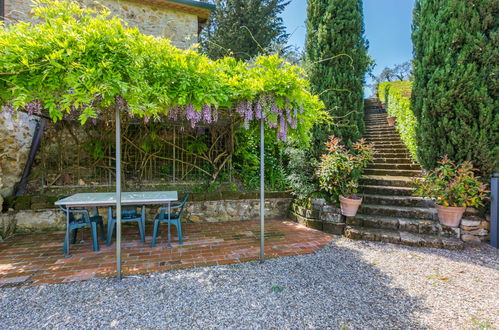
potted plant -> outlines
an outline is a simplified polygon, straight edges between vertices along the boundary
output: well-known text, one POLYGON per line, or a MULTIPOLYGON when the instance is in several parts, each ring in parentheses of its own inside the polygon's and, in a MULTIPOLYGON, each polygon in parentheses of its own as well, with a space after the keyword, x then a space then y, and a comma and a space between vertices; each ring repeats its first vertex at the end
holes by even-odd
POLYGON ((371 162, 374 155, 374 147, 366 142, 362 139, 352 145, 350 150, 340 143, 341 139, 331 136, 326 144, 326 154, 322 155, 317 172, 320 188, 330 194, 333 199, 340 203, 342 215, 354 217, 362 200, 357 194, 358 182, 362 174, 365 167, 371 162))
POLYGON ((394 126, 395 124, 396 117, 394 116, 389 116, 385 117, 387 118, 388 125, 390 126, 394 126))
POLYGON ((486 196, 486 192, 487 185, 482 183, 475 174, 475 170, 471 162, 465 162, 458 164, 450 161, 446 155, 439 163, 439 166, 433 170, 424 174, 422 178, 416 179, 416 196, 431 198, 435 201, 439 219, 442 224, 452 227, 458 227, 463 214, 468 206, 476 207, 484 204, 482 199, 486 196))

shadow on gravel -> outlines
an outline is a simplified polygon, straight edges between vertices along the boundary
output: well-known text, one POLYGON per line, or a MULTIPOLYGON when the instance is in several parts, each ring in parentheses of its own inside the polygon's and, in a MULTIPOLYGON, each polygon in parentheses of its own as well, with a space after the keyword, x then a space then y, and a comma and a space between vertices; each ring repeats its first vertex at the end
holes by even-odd
POLYGON ((21 324, 26 328, 64 328, 68 327, 89 328, 206 328, 322 328, 345 329, 370 328, 422 328, 414 313, 424 311, 419 298, 409 296, 404 290, 392 286, 390 277, 380 272, 375 266, 364 261, 359 252, 336 245, 334 241, 315 254, 272 259, 261 265, 256 262, 175 271, 125 278, 121 283, 113 279, 101 279, 64 284, 36 287, 0 289, 0 323, 4 329, 15 329, 21 324))

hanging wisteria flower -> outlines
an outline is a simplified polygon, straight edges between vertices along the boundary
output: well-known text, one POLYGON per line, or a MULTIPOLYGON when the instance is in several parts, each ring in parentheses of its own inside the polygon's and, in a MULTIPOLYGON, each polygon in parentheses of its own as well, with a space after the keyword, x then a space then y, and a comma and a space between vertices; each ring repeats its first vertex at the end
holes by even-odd
POLYGON ((35 101, 31 101, 26 104, 25 109, 29 115, 34 115, 32 114, 41 115, 42 113, 43 107, 41 103, 37 100, 33 100, 35 101))
POLYGON ((200 120, 201 120, 202 114, 194 109, 193 104, 189 104, 185 109, 185 116, 187 120, 191 122, 191 126, 193 129, 200 120))
POLYGON ((203 119, 205 123, 210 124, 212 121, 211 111, 211 107, 210 106, 205 104, 202 108, 202 113, 203 119))

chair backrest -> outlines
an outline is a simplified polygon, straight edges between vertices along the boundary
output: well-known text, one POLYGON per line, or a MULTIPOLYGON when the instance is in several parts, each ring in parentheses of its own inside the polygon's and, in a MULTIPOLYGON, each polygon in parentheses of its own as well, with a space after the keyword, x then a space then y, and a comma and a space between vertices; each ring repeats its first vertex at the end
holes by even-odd
MULTIPOLYGON (((171 211, 177 211, 174 213, 178 213, 179 218, 180 217, 182 213, 188 199, 189 195, 190 194, 186 194, 178 201, 172 203, 178 203, 180 204, 176 205, 170 207, 171 211)), ((160 210, 160 216, 161 218, 165 218, 168 207, 166 204, 165 206, 161 207, 160 210)))
POLYGON ((181 214, 184 208, 189 197, 189 194, 185 193, 187 194, 184 194, 183 198, 179 201, 180 203, 178 207, 179 207, 179 215, 181 214))

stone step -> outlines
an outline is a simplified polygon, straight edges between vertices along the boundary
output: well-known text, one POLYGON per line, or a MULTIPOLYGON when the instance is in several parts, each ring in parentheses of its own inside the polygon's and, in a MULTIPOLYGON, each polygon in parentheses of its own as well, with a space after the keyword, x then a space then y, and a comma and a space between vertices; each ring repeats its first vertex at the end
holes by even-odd
POLYGON ((365 132, 368 134, 373 133, 391 133, 398 134, 395 128, 387 125, 379 126, 371 126, 367 125, 366 128, 365 132))
POLYGON ((378 126, 376 125, 383 126, 388 126, 388 122, 386 118, 387 117, 381 117, 379 118, 372 118, 366 119, 364 120, 367 127, 368 126, 378 126))
POLYGON ((392 152, 388 150, 386 151, 377 151, 375 155, 376 157, 387 158, 410 158, 410 156, 409 152, 392 152))
POLYGON ((392 132, 397 133, 395 127, 388 126, 387 124, 385 125, 366 125, 366 133, 388 132, 392 132))
POLYGON ((385 129, 395 130, 395 127, 393 126, 389 126, 387 122, 381 122, 378 124, 366 124, 366 129, 371 130, 387 130, 385 129))
POLYGON ((391 133, 381 134, 367 134, 369 133, 364 134, 364 138, 369 139, 377 139, 394 138, 399 138, 400 140, 400 136, 395 132, 391 133))
POLYGON ((377 216, 382 216, 397 217, 417 219, 428 220, 438 220, 437 212, 435 208, 419 207, 387 206, 389 205, 378 205, 362 203, 359 208, 359 214, 367 214, 377 216))
POLYGON ((372 143, 376 149, 397 149, 395 150, 402 149, 407 149, 407 147, 403 144, 399 142, 395 142, 391 143, 384 142, 382 143, 372 143))
POLYGON ((411 170, 387 169, 383 169, 369 168, 369 167, 364 170, 365 175, 372 175, 393 176, 401 176, 414 177, 419 176, 421 175, 421 171, 417 170, 411 170))
POLYGON ((372 140, 370 139, 369 141, 376 146, 405 146, 402 141, 401 139, 397 139, 393 137, 389 137, 391 138, 387 138, 372 140))
POLYGON ((408 196, 393 195, 375 194, 362 194, 363 203, 375 205, 401 206, 414 207, 431 208, 435 206, 432 200, 420 197, 408 196))
POLYGON ((394 169, 415 170, 421 170, 420 166, 416 164, 406 163, 407 164, 401 163, 383 163, 375 162, 370 165, 370 168, 381 169, 394 169))
POLYGON ((395 142, 402 143, 402 139, 397 135, 393 134, 395 135, 385 136, 379 136, 365 137, 365 139, 369 141, 374 143, 377 142, 395 142))
POLYGON ((381 118, 377 119, 371 118, 373 119, 369 119, 365 120, 366 127, 367 126, 378 126, 376 125, 383 126, 388 126, 388 123, 386 118, 381 118))
POLYGON ((412 196, 415 190, 411 187, 390 186, 374 185, 359 185, 359 192, 366 194, 370 194, 390 196, 412 196))
POLYGON ((457 230, 441 225, 439 221, 434 221, 414 219, 366 215, 358 214, 354 217, 346 217, 346 224, 351 226, 395 230, 402 232, 407 232, 419 234, 425 234, 449 237, 454 237, 458 238, 459 234, 459 230, 457 230))
POLYGON ((376 144, 374 145, 376 149, 383 149, 403 150, 407 150, 407 147, 403 144, 376 144))
POLYGON ((377 157, 373 159, 374 163, 396 163, 413 164, 417 164, 410 158, 389 158, 377 157))
POLYGON ((377 241, 420 247, 427 247, 449 249, 451 250, 464 249, 464 243, 460 240, 456 238, 446 237, 442 237, 431 235, 420 234, 405 232, 400 232, 396 230, 392 230, 351 226, 347 226, 344 233, 345 237, 352 239, 359 240, 377 241))
POLYGON ((363 175, 361 178, 359 183, 362 185, 383 186, 386 187, 400 187, 413 188, 413 180, 411 177, 401 176, 385 176, 367 175, 363 175))

